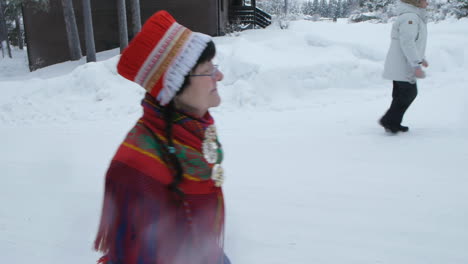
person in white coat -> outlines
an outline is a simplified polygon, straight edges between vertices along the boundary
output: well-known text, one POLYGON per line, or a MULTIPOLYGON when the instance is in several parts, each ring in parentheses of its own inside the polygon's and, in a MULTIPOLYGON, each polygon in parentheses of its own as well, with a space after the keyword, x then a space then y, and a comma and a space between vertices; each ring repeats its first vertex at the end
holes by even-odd
POLYGON ((425 73, 421 67, 429 67, 425 58, 425 54, 427 39, 427 20, 426 9, 428 5, 427 0, 401 0, 397 8, 398 17, 393 25, 391 33, 391 44, 386 59, 384 69, 383 78, 393 81, 393 91, 392 95, 393 99, 390 107, 386 113, 378 122, 390 133, 407 132, 409 128, 400 124, 406 111, 417 96, 417 78, 425 78, 425 73))

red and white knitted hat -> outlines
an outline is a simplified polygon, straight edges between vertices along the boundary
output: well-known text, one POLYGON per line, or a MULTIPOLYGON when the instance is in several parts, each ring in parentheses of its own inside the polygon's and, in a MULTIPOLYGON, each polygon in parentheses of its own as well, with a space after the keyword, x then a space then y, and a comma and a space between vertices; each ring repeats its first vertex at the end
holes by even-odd
POLYGON ((209 36, 198 32, 193 32, 187 28, 177 23, 173 17, 166 11, 159 11, 152 16, 143 26, 141 31, 134 38, 129 45, 123 52, 117 66, 118 73, 124 77, 140 85, 158 101, 161 105, 165 105, 170 102, 181 87, 184 81, 185 76, 192 70, 207 45, 213 39, 209 36))

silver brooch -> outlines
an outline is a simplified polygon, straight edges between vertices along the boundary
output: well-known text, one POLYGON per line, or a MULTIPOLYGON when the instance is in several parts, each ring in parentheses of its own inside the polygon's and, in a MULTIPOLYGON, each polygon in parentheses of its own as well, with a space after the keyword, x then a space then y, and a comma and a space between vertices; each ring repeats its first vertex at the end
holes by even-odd
POLYGON ((215 186, 217 187, 221 187, 224 181, 224 170, 220 164, 215 164, 213 168, 212 167, 212 172, 211 179, 215 182, 215 186))
POLYGON ((216 129, 214 125, 211 125, 206 129, 205 134, 205 138, 202 144, 202 150, 204 157, 208 163, 212 164, 216 162, 218 159, 218 145, 216 141, 216 129))

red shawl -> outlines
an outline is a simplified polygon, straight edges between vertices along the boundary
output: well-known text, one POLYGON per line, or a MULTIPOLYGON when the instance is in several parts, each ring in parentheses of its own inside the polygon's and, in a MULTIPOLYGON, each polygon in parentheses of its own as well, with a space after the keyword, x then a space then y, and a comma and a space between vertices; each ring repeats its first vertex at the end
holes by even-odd
MULTIPOLYGON (((223 242, 224 204, 222 191, 211 179, 212 165, 206 161, 202 153, 202 143, 206 128, 215 123, 208 113, 200 120, 181 113, 176 113, 172 133, 177 156, 181 162, 184 172, 184 178, 179 187, 185 195, 181 196, 169 190, 168 185, 173 181, 174 169, 166 162, 165 155, 166 139, 164 135, 166 124, 162 117, 163 108, 155 103, 150 95, 143 99, 144 115, 128 134, 112 161, 106 175, 104 200, 101 221, 94 247, 105 254, 101 262, 108 264, 216 264, 224 262, 223 242)), ((222 151, 219 157, 217 163, 222 162, 222 151)))

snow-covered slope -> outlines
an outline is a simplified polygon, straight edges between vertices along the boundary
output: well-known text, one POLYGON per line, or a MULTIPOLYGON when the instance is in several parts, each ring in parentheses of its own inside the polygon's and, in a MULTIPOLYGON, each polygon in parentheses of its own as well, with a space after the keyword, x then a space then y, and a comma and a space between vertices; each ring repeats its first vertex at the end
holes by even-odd
MULTIPOLYGON (((227 209, 226 251, 234 263, 355 264, 379 263, 384 264, 468 264, 468 192, 468 89, 468 20, 429 24, 428 59, 430 64, 428 78, 419 82, 419 95, 404 120, 411 128, 410 133, 388 136, 377 124, 377 120, 387 108, 391 99, 391 83, 380 78, 389 41, 390 24, 355 24, 299 21, 291 23, 289 30, 270 29, 242 32, 240 36, 215 38, 218 51, 216 61, 226 76, 219 88, 224 105, 213 110, 226 154, 225 165, 228 177, 225 186, 227 209)), ((91 250, 101 204, 104 172, 117 146, 141 113, 139 102, 143 94, 142 89, 116 75, 117 50, 101 54, 100 62, 88 64, 81 62, 60 64, 28 74, 21 53, 18 60, 0 59, 0 166, 2 170, 0 198, 0 263, 93 263, 99 256, 91 250)))

